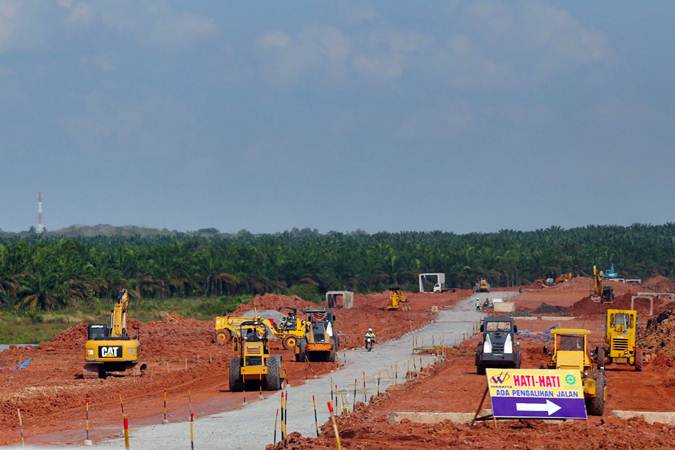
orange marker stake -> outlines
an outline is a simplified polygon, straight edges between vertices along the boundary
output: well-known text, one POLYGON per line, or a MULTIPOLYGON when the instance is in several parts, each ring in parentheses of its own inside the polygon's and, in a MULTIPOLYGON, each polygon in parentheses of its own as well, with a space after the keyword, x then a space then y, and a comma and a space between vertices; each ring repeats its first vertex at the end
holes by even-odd
POLYGON ((277 427, 279 412, 279 408, 276 409, 274 426, 273 445, 277 444, 276 443, 277 437, 277 427))
POLYGON ((327 404, 334 431, 336 442, 336 446, 337 450, 341 450, 341 445, 339 433, 335 417, 333 413, 332 403, 328 400, 327 404))
POLYGON ((166 390, 165 390, 163 394, 163 419, 162 423, 164 424, 168 424, 167 409, 167 400, 168 394, 166 390))
POLYGON ((86 446, 90 446, 94 444, 90 438, 90 436, 89 432, 90 428, 89 407, 89 401, 86 401, 85 408, 85 436, 84 445, 86 446))
POLYGON ((124 439, 125 449, 127 450, 130 448, 129 431, 129 424, 128 419, 124 410, 123 402, 121 394, 119 394, 119 398, 123 417, 123 427, 124 439))
POLYGON ((195 417, 194 413, 192 409, 191 398, 191 393, 192 392, 188 391, 189 411, 189 430, 190 436, 191 450, 194 450, 194 427, 195 417))
POLYGON ((314 412, 315 425, 316 433, 317 437, 319 437, 318 421, 317 414, 316 404, 314 395, 312 395, 313 408, 314 412))

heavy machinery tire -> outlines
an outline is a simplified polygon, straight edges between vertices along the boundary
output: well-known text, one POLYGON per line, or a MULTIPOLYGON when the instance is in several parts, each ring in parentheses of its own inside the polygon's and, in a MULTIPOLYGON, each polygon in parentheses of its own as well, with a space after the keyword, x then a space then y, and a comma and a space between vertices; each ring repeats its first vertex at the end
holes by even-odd
POLYGON ((476 366, 476 373, 479 375, 485 375, 486 371, 485 367, 484 366, 479 364, 479 365, 476 366))
POLYGON ((237 392, 242 391, 244 387, 243 382, 241 378, 241 363, 239 357, 231 358, 229 368, 229 384, 231 392, 237 392))
POLYGON ((606 362, 605 353, 606 355, 605 350, 602 346, 597 349, 596 356, 596 363, 598 368, 604 368, 606 362))
POLYGON ((294 349, 297 344, 298 340, 295 336, 286 336, 282 341, 282 345, 284 349, 290 350, 294 349))
POLYGON ((216 343, 219 345, 225 345, 230 339, 226 333, 224 332, 220 332, 216 334, 216 343))
POLYGON ((642 370, 643 362, 643 356, 641 348, 637 348, 635 352, 635 361, 634 365, 636 371, 640 371, 642 370))
POLYGON ((596 396, 588 400, 587 401, 587 410, 590 415, 601 416, 604 414, 605 395, 606 383, 606 379, 604 371, 598 371, 596 377, 596 396))
POLYGON ((281 389, 281 358, 278 354, 274 356, 270 356, 267 360, 267 366, 268 372, 265 377, 264 386, 265 390, 271 390, 275 391, 281 389))
POLYGON ((305 362, 306 357, 306 353, 305 349, 306 347, 306 343, 304 339, 299 339, 297 342, 297 346, 299 350, 295 355, 296 361, 299 362, 305 362))

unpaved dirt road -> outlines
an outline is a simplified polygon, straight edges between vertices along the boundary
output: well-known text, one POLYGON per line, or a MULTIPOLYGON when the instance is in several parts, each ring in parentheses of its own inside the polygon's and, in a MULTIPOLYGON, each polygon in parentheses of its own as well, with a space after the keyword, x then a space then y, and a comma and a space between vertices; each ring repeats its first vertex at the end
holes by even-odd
MULTIPOLYGON (((443 342, 449 345, 460 342, 464 337, 471 334, 481 314, 475 310, 473 303, 475 296, 471 296, 457 303, 453 308, 440 311, 435 321, 421 329, 375 347, 374 351, 369 353, 361 349, 344 352, 339 356, 346 357, 346 364, 339 370, 301 385, 288 387, 288 432, 296 431, 308 436, 315 435, 314 415, 312 407, 312 395, 317 403, 319 426, 329 419, 326 404, 330 397, 330 380, 337 384, 350 410, 353 402, 354 381, 358 379, 356 401, 363 401, 363 372, 366 374, 366 396, 376 393, 378 375, 380 379, 380 389, 384 390, 397 379, 401 383, 410 360, 414 340, 417 345, 429 345, 443 342)), ((250 403, 241 409, 212 415, 197 419, 196 428, 195 449, 260 449, 272 441, 275 415, 280 399, 280 392, 265 399, 250 403)), ((131 446, 135 448, 166 450, 190 448, 188 423, 183 422, 145 427, 132 431, 131 446)), ((99 444, 94 448, 122 448, 123 444, 119 438, 99 444)), ((514 295, 511 291, 502 293, 480 294, 482 299, 487 295, 504 298, 514 295)), ((422 363, 427 366, 433 357, 425 356, 422 363)), ((419 355, 415 362, 419 365, 419 355)))

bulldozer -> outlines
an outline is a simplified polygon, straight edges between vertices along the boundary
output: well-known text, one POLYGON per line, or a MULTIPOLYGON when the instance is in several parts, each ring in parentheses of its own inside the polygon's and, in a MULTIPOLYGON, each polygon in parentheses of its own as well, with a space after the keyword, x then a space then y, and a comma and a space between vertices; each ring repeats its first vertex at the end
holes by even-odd
POLYGON ((607 382, 603 367, 593 367, 592 361, 588 351, 587 339, 591 332, 585 329, 556 328, 551 331, 554 338, 554 347, 548 362, 548 369, 578 370, 581 374, 585 400, 588 413, 592 415, 603 415, 606 396, 607 382))
POLYGON ((138 338, 131 338, 127 331, 127 314, 129 302, 129 297, 126 289, 122 289, 119 294, 111 313, 110 327, 104 324, 90 324, 87 329, 88 334, 84 352, 85 364, 83 368, 83 378, 105 378, 109 375, 134 375, 139 376, 143 374, 147 367, 145 363, 139 361, 141 347, 138 338))
POLYGON ((401 292, 398 287, 394 287, 390 289, 389 297, 389 301, 385 308, 387 310, 397 310, 402 309, 406 310, 409 309, 409 302, 407 296, 401 292))
POLYGON ((627 364, 633 366, 636 371, 641 371, 643 362, 642 352, 638 345, 637 320, 637 311, 631 310, 608 309, 606 317, 605 340, 607 347, 598 347, 596 350, 596 359, 598 367, 603 367, 607 364, 615 363, 620 364, 627 364))
POLYGON ((238 335, 243 336, 239 350, 239 355, 231 358, 229 366, 229 381, 230 391, 235 392, 242 391, 249 384, 255 384, 259 387, 268 390, 281 390, 283 380, 287 377, 284 369, 281 355, 271 355, 269 351, 267 329, 260 319, 241 322, 238 335))
POLYGON ((596 265, 593 266, 592 289, 591 300, 596 302, 605 303, 614 303, 614 292, 612 286, 603 286, 602 280, 603 278, 603 272, 598 270, 596 265))
POLYGON ((335 316, 332 311, 324 309, 306 309, 307 319, 305 322, 305 334, 304 338, 298 339, 295 349, 295 357, 297 362, 312 361, 320 361, 335 362, 339 343, 337 334, 333 327, 335 320, 335 316))

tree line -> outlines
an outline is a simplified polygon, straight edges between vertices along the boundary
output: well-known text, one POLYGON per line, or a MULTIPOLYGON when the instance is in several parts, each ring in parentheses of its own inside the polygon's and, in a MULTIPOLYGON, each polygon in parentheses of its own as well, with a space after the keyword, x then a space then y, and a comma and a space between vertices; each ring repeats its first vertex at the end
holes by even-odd
POLYGON ((413 289, 419 272, 445 272, 449 287, 470 287, 483 275, 495 286, 528 283, 553 273, 591 274, 593 263, 603 268, 614 262, 622 275, 643 278, 657 273, 675 278, 675 223, 665 225, 591 226, 569 229, 554 227, 533 231, 504 230, 493 233, 457 234, 446 232, 321 233, 308 229, 272 234, 252 234, 245 231, 234 234, 223 234, 213 230, 203 233, 162 233, 157 235, 76 237, 55 234, 39 235, 29 233, 0 235, 0 304, 29 309, 54 309, 91 298, 111 298, 124 286, 137 298, 157 298, 254 294, 266 292, 284 292, 299 286, 314 286, 317 290, 344 289, 359 291, 379 291, 395 285, 413 289))

